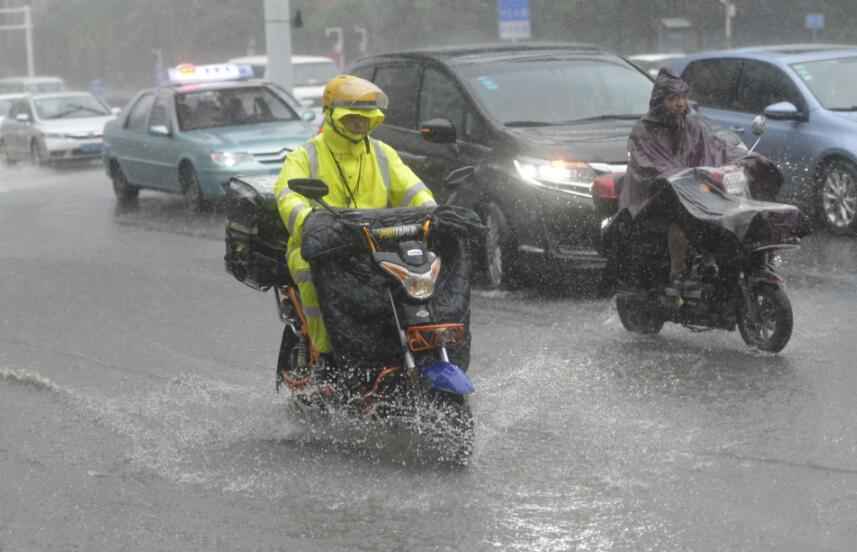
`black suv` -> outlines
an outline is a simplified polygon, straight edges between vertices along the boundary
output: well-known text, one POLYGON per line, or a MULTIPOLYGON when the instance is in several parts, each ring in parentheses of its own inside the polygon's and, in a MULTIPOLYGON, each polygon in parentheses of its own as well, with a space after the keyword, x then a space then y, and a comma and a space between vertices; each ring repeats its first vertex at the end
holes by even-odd
POLYGON ((373 135, 394 147, 441 201, 446 197, 441 185, 446 174, 462 165, 476 166, 476 183, 464 189, 455 201, 477 210, 489 230, 480 255, 486 286, 497 287, 551 268, 600 269, 605 261, 597 254, 600 222, 595 212, 590 191, 594 176, 603 172, 625 170, 627 159, 627 138, 634 123, 647 112, 652 86, 650 77, 622 57, 596 46, 581 44, 506 45, 459 47, 386 54, 357 60, 347 72, 375 82, 389 95, 390 103, 385 122, 373 135), (437 136, 430 142, 420 137, 422 133, 437 136), (443 133, 448 140, 437 139, 443 133))

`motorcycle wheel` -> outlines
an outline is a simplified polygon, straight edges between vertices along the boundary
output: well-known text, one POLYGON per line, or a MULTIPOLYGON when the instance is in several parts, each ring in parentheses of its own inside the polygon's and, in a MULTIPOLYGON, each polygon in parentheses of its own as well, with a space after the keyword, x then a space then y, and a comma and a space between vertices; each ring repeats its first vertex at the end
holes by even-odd
POLYGON ((663 327, 664 321, 654 313, 647 309, 644 302, 630 298, 622 294, 618 294, 616 299, 617 311, 621 322, 624 328, 630 332, 649 335, 659 333, 663 327))
POLYGON ((441 462, 459 466, 467 465, 472 455, 475 437, 475 424, 467 396, 457 395, 430 388, 423 398, 423 404, 418 408, 416 421, 418 433, 427 440, 432 450, 441 462))
POLYGON ((793 329, 793 312, 789 299, 782 289, 767 285, 758 285, 750 291, 750 300, 754 302, 758 317, 755 321, 743 302, 739 308, 739 331, 745 343, 751 346, 767 352, 779 352, 785 347, 789 340, 793 329))

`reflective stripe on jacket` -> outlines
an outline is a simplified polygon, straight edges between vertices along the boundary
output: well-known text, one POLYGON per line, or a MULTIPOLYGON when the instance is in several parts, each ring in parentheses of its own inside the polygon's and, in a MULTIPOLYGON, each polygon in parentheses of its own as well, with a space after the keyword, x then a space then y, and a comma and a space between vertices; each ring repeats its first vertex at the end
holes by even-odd
POLYGON ((279 213, 291 235, 289 246, 290 250, 300 244, 303 222, 310 211, 310 201, 288 188, 288 180, 296 178, 317 178, 329 185, 329 192, 324 199, 330 206, 369 209, 435 204, 432 193, 400 158, 394 149, 379 141, 370 138, 368 152, 364 141, 354 144, 335 134, 326 125, 323 133, 313 138, 302 147, 288 154, 275 187, 279 213), (347 186, 341 181, 344 174, 347 186))

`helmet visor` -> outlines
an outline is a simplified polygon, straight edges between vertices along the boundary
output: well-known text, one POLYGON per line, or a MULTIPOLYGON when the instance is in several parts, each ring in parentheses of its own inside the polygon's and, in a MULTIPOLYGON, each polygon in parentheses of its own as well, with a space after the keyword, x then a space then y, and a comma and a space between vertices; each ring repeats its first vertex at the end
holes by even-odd
POLYGON ((385 117, 382 111, 378 108, 374 108, 369 110, 363 109, 338 108, 334 111, 333 118, 338 124, 342 124, 340 120, 347 115, 356 115, 367 118, 370 122, 368 131, 370 132, 383 123, 385 117))
POLYGON ((387 95, 378 87, 372 83, 363 79, 354 79, 343 83, 336 92, 331 102, 331 106, 335 108, 360 109, 387 109, 389 101, 387 95))

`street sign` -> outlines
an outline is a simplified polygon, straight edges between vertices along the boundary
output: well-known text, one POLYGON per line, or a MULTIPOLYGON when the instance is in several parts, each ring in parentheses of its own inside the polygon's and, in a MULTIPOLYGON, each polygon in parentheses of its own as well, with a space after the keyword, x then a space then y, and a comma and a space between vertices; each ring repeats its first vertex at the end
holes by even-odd
POLYGON ((498 0, 499 22, 499 34, 501 40, 524 40, 530 38, 529 0, 498 0))
POLYGON ((805 21, 805 28, 815 30, 821 29, 825 28, 825 13, 807 13, 805 21))

